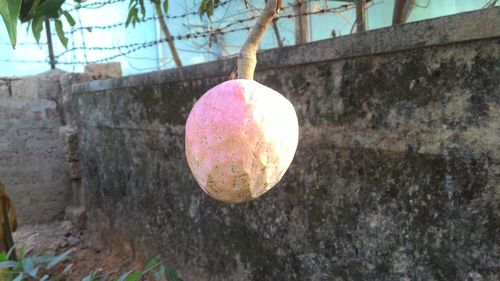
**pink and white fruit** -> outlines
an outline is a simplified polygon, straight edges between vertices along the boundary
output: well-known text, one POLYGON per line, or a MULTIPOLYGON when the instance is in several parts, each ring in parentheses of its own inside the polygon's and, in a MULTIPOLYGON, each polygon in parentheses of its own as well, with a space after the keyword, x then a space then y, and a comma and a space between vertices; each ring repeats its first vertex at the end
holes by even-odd
POLYGON ((277 92, 253 80, 238 79, 224 82, 206 92, 196 103, 191 111, 186 124, 186 155, 190 169, 198 183, 205 192, 215 199, 229 203, 237 203, 249 201, 263 194, 277 184, 284 174, 291 163, 297 147, 299 130, 297 117, 293 106, 287 99, 277 92))

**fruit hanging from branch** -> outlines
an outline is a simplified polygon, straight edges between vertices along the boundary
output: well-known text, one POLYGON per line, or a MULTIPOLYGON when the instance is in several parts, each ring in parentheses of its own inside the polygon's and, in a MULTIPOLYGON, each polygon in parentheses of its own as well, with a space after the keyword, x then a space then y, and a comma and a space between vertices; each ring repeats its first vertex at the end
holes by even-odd
POLYGON ((189 115, 186 126, 186 155, 190 169, 201 188, 213 198, 228 203, 240 203, 254 199, 263 194, 278 183, 292 162, 298 143, 298 121, 293 105, 281 94, 253 80, 256 63, 256 54, 260 40, 281 6, 281 0, 268 0, 262 14, 253 28, 241 50, 238 60, 238 79, 224 82, 207 91, 195 104, 189 115))

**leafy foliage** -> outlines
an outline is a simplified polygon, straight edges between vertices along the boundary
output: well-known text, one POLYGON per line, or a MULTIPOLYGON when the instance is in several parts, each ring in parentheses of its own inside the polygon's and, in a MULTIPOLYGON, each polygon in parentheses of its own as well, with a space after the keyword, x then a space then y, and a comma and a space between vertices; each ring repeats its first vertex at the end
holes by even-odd
POLYGON ((134 28, 135 24, 141 21, 145 16, 145 11, 144 0, 130 0, 129 5, 129 12, 125 24, 127 28, 131 23, 134 28), (141 14, 141 19, 139 16, 139 11, 141 14))
POLYGON ((55 22, 55 26, 57 35, 60 41, 63 45, 66 49, 67 47, 68 39, 65 35, 63 30, 62 23, 59 19, 56 19, 55 22))
MULTIPOLYGON (((71 26, 75 26, 75 21, 69 11, 65 11, 62 7, 66 0, 0 0, 0 14, 2 17, 12 45, 15 48, 17 36, 17 22, 28 23, 28 30, 31 25, 31 30, 36 41, 39 42, 44 27, 43 23, 47 20, 54 22, 56 33, 61 43, 67 48, 68 38, 65 36, 61 19, 65 18, 66 22, 71 26)), ((143 0, 130 0, 128 8, 128 14, 125 22, 126 28, 130 25, 134 26, 145 18, 146 10, 143 0)), ((201 17, 206 16, 209 18, 213 16, 214 11, 220 4, 221 0, 200 0, 199 13, 201 17)), ((163 9, 163 13, 167 14, 169 9, 169 0, 149 0, 154 4, 159 3, 163 9)), ((87 0, 73 0, 77 9, 80 7, 80 4, 87 0)))
POLYGON ((51 276, 50 269, 71 258, 72 250, 69 250, 59 255, 55 256, 43 254, 39 256, 25 256, 22 249, 19 253, 19 260, 15 261, 9 259, 9 254, 4 253, 0 253, 0 280, 15 281, 19 281, 36 279, 43 280, 60 280, 61 276, 51 276))
MULTIPOLYGON (((19 258, 17 261, 9 259, 11 253, 0 253, 0 280, 11 281, 24 281, 31 280, 54 281, 60 281, 65 280, 64 275, 71 268, 72 264, 67 265, 65 269, 60 274, 54 274, 53 269, 58 266, 71 259, 73 251, 69 250, 59 255, 55 256, 43 254, 38 256, 25 256, 23 248, 18 252, 19 258)), ((83 281, 137 281, 142 279, 147 276, 152 276, 156 280, 183 281, 178 275, 175 268, 166 266, 160 257, 156 256, 146 264, 143 271, 133 270, 127 271, 123 273, 116 279, 110 279, 111 273, 102 273, 98 274, 96 270, 83 278, 83 281)))
POLYGON ((4 21, 12 45, 14 48, 16 44, 17 32, 17 22, 21 8, 21 4, 22 0, 2 0, 0 3, 0 13, 4 21))
MULTIPOLYGON (((130 0, 129 5, 129 12, 125 23, 127 28, 131 23, 134 28, 135 24, 140 22, 140 21, 144 19, 146 12, 145 6, 144 4, 144 0, 130 0)), ((163 11, 166 15, 168 12, 169 4, 169 0, 149 0, 151 1, 151 3, 155 4, 159 3, 162 7, 163 11)))
POLYGON ((215 8, 216 8, 220 5, 220 1, 218 0, 202 0, 202 2, 200 4, 199 11, 200 17, 203 17, 205 15, 209 18, 211 18, 213 15, 215 8))
MULTIPOLYGON (((24 23, 28 23, 31 27, 34 38, 39 42, 43 28, 43 23, 47 20, 54 21, 57 34, 62 44, 66 47, 68 40, 64 34, 63 25, 60 18, 64 17, 70 26, 75 26, 75 21, 68 11, 63 10, 62 6, 65 2, 65 0, 0 0, 0 14, 1 14, 9 36, 12 46, 15 47, 17 35, 17 24, 19 20, 24 23)), ((77 5, 82 1, 76 0, 77 5)))

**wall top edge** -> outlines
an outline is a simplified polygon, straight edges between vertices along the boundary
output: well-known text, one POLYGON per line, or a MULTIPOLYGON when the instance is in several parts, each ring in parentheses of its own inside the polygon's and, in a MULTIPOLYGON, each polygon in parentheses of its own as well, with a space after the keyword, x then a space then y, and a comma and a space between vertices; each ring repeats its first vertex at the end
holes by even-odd
MULTIPOLYGON (((298 45, 260 51, 258 55, 258 63, 256 71, 260 71, 273 68, 280 68, 313 63, 408 50, 471 41, 495 38, 500 38, 500 7, 495 7, 475 11, 410 23, 404 25, 388 27, 361 33, 355 34, 298 45)), ((180 69, 172 69, 118 78, 88 82, 73 85, 72 93, 80 93, 102 91, 106 90, 187 80, 193 80, 214 77, 229 76, 236 66, 236 56, 206 63, 187 66, 180 69)))

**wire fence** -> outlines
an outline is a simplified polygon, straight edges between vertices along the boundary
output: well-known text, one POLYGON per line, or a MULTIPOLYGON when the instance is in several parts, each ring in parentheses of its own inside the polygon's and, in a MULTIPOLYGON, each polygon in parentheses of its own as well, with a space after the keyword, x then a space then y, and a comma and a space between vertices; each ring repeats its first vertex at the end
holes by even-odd
MULTIPOLYGON (((123 55, 129 54, 141 49, 172 41, 187 40, 199 38, 204 38, 212 36, 221 35, 243 31, 251 29, 251 26, 232 28, 228 28, 230 27, 252 21, 254 21, 258 16, 253 16, 248 18, 237 20, 222 27, 216 28, 201 32, 193 32, 174 36, 170 39, 160 39, 152 41, 139 43, 132 43, 124 45, 115 46, 91 47, 84 47, 82 46, 70 48, 56 55, 56 59, 68 53, 74 52, 78 50, 91 50, 95 51, 112 50, 116 50, 120 53, 109 57, 89 62, 92 63, 99 63, 112 60, 123 55), (126 48, 125 52, 121 51, 126 48)), ((340 8, 331 8, 327 9, 322 9, 317 11, 298 14, 292 14, 276 17, 275 21, 282 19, 288 19, 303 16, 322 14, 332 12, 338 12, 340 8)), ((82 64, 88 62, 68 62, 70 64, 82 64)), ((67 63, 65 62, 58 62, 63 64, 67 63)))
MULTIPOLYGON (((253 5, 246 7, 244 2, 239 0, 226 0, 218 3, 216 12, 211 19, 200 19, 197 6, 186 7, 182 13, 174 13, 163 16, 168 24, 172 22, 174 34, 171 39, 167 39, 158 31, 154 40, 144 40, 139 41, 129 40, 122 44, 112 44, 95 39, 94 35, 97 31, 106 32, 111 36, 118 31, 122 32, 126 30, 130 38, 137 38, 134 35, 135 29, 130 26, 126 27, 125 20, 104 24, 93 24, 89 25, 77 20, 78 24, 65 32, 70 39, 70 45, 67 49, 55 48, 61 50, 55 54, 56 64, 61 65, 82 65, 112 61, 135 53, 143 49, 163 47, 169 41, 192 41, 193 44, 185 44, 179 48, 179 52, 190 53, 196 52, 208 54, 213 54, 216 48, 222 49, 227 48, 238 49, 237 45, 225 44, 221 42, 231 42, 223 37, 232 34, 241 33, 239 37, 244 38, 260 13, 261 7, 253 5), (107 56, 93 59, 96 55, 89 55, 104 51, 107 56), (71 40, 78 36, 80 40, 71 40)), ((293 22, 279 23, 299 17, 307 17, 345 12, 354 8, 353 4, 331 4, 327 1, 309 0, 301 5, 309 5, 314 2, 323 4, 321 8, 309 9, 305 12, 297 13, 296 7, 302 4, 293 3, 286 5, 275 21, 281 29, 281 34, 293 37, 293 22)), ((129 0, 108 0, 91 2, 75 7, 66 8, 79 19, 81 10, 96 10, 114 6, 122 11, 129 0)), ((45 59, 38 60, 3 58, 0 61, 8 62, 49 64, 48 54, 45 59)), ((159 17, 154 14, 143 18, 138 25, 156 25, 159 17)), ((19 43, 18 48, 29 46, 37 46, 42 48, 48 43, 44 41, 39 43, 29 42, 19 43)), ((226 51, 217 56, 232 55, 232 51, 226 51)), ((163 59, 147 57, 141 59, 163 59)), ((288 45, 294 43, 290 39, 288 45)), ((265 47, 273 47, 271 43, 265 47)), ((126 8, 122 14, 126 15, 126 8)), ((3 41, 3 45, 10 44, 3 41)), ((237 40, 241 44, 243 40, 237 40)), ((53 41, 58 42, 55 37, 53 41)), ((56 37, 55 33, 51 34, 56 37)))
MULTIPOLYGON (((252 26, 259 15, 264 3, 257 5, 241 0, 225 0, 219 2, 213 16, 209 19, 200 17, 197 6, 184 0, 175 0, 173 10, 163 17, 173 34, 171 40, 164 37, 158 24, 159 17, 151 12, 155 11, 152 5, 146 7, 149 13, 134 27, 125 24, 129 0, 109 0, 105 1, 89 1, 79 5, 65 5, 65 9, 77 19, 77 23, 74 27, 65 26, 65 34, 71 41, 66 49, 58 42, 56 34, 52 34, 56 52, 54 57, 57 65, 62 68, 66 67, 73 71, 81 69, 84 65, 114 61, 118 61, 130 68, 129 73, 134 73, 160 69, 174 66, 166 43, 175 42, 182 59, 188 64, 214 60, 237 53, 252 26), (111 11, 121 16, 112 16, 111 11), (105 18, 99 21, 95 23, 97 18, 105 18)), ((271 48, 296 44, 296 18, 307 19, 308 24, 309 42, 348 34, 354 32, 355 23, 355 1, 307 0, 303 1, 294 0, 285 4, 262 43, 260 48, 271 48)), ((18 49, 34 50, 40 53, 47 53, 34 59, 25 57, 0 57, 0 62, 26 64, 49 64, 46 39, 39 42, 22 42, 17 45, 18 49)), ((370 10, 375 14, 388 9, 384 0, 367 0, 366 12, 368 23, 376 27, 382 27, 390 24, 390 17, 380 18, 370 18, 370 10)), ((415 3, 415 7, 425 9, 429 7, 430 0, 415 3)), ((497 1, 483 0, 483 7, 495 5, 497 1)), ((0 42, 0 47, 9 45, 9 42, 0 42)))

